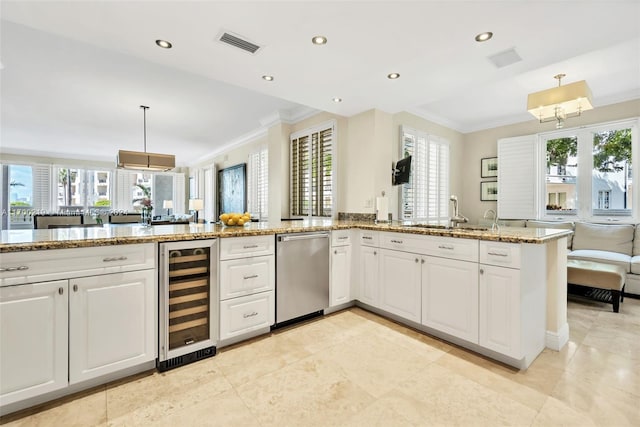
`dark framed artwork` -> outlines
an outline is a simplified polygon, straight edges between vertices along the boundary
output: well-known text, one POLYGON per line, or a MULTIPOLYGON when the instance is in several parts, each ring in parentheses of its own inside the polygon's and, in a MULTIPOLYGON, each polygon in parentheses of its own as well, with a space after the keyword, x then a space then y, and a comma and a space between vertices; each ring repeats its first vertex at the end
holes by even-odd
POLYGON ((242 213, 246 212, 246 163, 235 165, 218 171, 218 216, 223 213, 228 213, 233 212, 238 213, 242 213))
POLYGON ((498 197, 498 185, 497 181, 487 181, 480 183, 481 187, 481 191, 480 200, 483 201, 497 201, 498 197))
POLYGON ((481 158, 481 178, 494 177, 498 177, 498 160, 496 156, 491 158, 481 158))

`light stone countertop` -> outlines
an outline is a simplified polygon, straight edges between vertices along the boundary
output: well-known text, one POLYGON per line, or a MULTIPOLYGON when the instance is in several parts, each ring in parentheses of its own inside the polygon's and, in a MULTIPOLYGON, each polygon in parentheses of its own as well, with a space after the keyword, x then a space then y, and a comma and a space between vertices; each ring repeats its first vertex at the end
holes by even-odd
POLYGON ((72 228, 62 228, 46 230, 5 230, 1 231, 0 253, 112 245, 157 242, 263 235, 285 233, 323 231, 354 228, 378 231, 397 232, 516 243, 527 243, 540 244, 571 235, 571 230, 530 228, 502 227, 496 232, 480 227, 455 229, 412 227, 410 223, 397 221, 390 223, 377 224, 363 221, 318 220, 254 222, 241 227, 226 227, 216 224, 162 225, 147 227, 138 224, 116 225, 106 225, 102 227, 72 228))

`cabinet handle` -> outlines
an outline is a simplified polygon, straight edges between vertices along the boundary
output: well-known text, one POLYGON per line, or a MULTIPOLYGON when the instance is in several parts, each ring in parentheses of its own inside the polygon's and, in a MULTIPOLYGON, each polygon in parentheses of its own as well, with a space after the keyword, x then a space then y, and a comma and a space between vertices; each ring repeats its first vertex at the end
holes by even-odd
POLYGON ((368 236, 362 236, 362 239, 368 240, 372 240, 372 237, 368 236))
POLYGON ((421 261, 421 264, 424 264, 425 262, 425 261, 423 258, 421 261))
POLYGON ((507 257, 508 255, 505 253, 492 252, 488 252, 488 255, 497 256, 507 257))
POLYGON ((4 272, 23 271, 27 270, 30 268, 27 266, 19 266, 17 267, 12 267, 0 268, 0 272, 4 272))
POLYGON ((391 239, 390 241, 391 243, 402 244, 403 242, 404 241, 400 240, 391 239))
POLYGON ((184 342, 185 345, 190 345, 194 343, 195 343, 195 339, 191 338, 187 338, 189 339, 185 339, 184 342))
POLYGON ((79 285, 75 284, 73 286, 73 291, 76 292, 78 291, 78 286, 79 285))
POLYGON ((417 258, 415 258, 415 263, 418 263, 419 261, 419 259, 417 258))
POLYGON ((482 269, 479 270, 480 274, 484 274, 484 269, 480 268, 482 269))
POLYGON ((58 292, 60 295, 63 295, 64 291, 63 287, 59 287, 58 292))
POLYGON ((376 255, 377 255, 377 251, 374 251, 373 254, 376 255))
POLYGON ((119 261, 123 261, 129 259, 125 256, 121 256, 119 257, 108 257, 103 259, 103 262, 110 262, 119 261))
POLYGON ((256 244, 252 245, 247 245, 243 246, 243 249, 247 249, 258 248, 258 245, 256 244))
POLYGON ((343 240, 348 239, 348 236, 342 236, 337 238, 339 239, 337 240, 343 240))
POLYGON ((244 279, 245 280, 257 278, 259 276, 256 274, 248 276, 246 276, 243 277, 244 279))
POLYGON ((446 245, 439 245, 438 247, 439 249, 454 250, 454 246, 446 245))
POLYGON ((248 318, 253 317, 258 315, 258 313, 254 311, 254 312, 248 314, 244 314, 243 316, 244 318, 248 318))

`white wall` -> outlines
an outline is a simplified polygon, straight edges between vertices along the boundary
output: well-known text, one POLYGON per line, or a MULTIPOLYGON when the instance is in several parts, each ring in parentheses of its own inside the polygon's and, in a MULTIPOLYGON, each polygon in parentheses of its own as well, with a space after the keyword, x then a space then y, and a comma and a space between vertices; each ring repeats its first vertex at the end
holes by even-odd
MULTIPOLYGON (((482 158, 497 156, 497 139, 540 133, 555 130, 555 122, 541 124, 533 118, 529 121, 471 133, 464 135, 464 150, 462 160, 462 171, 464 187, 460 203, 460 210, 465 216, 469 217, 471 222, 477 222, 487 209, 497 210, 497 202, 480 202, 480 182, 493 180, 488 178, 480 179, 480 163, 482 158)), ((625 119, 640 116, 640 99, 596 108, 585 112, 579 117, 568 119, 565 123, 565 128, 570 128, 610 121, 625 119)))

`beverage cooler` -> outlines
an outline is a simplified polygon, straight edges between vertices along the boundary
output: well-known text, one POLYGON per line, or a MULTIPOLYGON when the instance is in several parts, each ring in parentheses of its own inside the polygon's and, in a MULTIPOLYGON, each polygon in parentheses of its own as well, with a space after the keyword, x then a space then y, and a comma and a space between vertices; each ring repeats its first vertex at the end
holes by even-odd
POLYGON ((218 253, 217 240, 212 239, 165 243, 160 243, 159 336, 158 369, 162 371, 170 369, 208 357, 216 355, 218 306, 217 261, 218 253))

